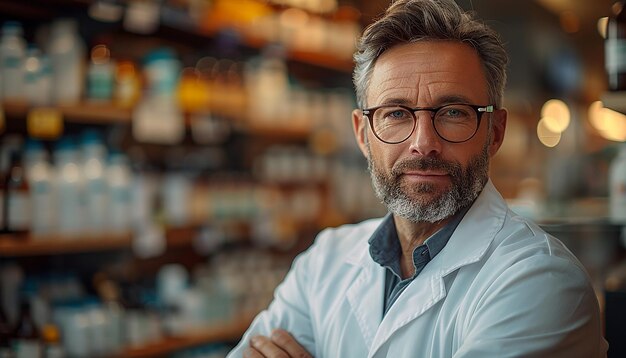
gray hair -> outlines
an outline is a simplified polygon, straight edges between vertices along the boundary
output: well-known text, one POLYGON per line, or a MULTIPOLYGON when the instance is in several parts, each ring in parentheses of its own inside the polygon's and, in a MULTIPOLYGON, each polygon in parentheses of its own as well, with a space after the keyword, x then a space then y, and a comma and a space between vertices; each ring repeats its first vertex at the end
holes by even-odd
POLYGON ((506 68, 508 57, 498 34, 486 25, 476 20, 471 13, 464 12, 453 0, 398 0, 393 2, 382 17, 367 27, 357 45, 357 50, 354 56, 355 66, 353 77, 359 108, 365 108, 367 91, 372 72, 376 61, 381 54, 393 46, 425 40, 445 40, 456 41, 469 44, 477 51, 483 65, 488 85, 489 100, 497 107, 501 107, 503 94, 506 81, 506 68))

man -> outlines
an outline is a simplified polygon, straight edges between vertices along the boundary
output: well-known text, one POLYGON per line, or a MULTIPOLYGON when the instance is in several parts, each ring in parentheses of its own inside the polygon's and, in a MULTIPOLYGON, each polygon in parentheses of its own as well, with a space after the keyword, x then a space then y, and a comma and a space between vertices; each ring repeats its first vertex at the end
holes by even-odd
POLYGON ((504 136, 507 114, 501 106, 507 56, 496 33, 460 9, 452 0, 398 0, 392 4, 383 17, 367 28, 359 42, 354 79, 360 109, 353 112, 354 131, 360 149, 367 158, 375 192, 390 210, 387 217, 323 231, 309 249, 298 257, 267 310, 258 315, 230 357, 520 357, 604 357, 608 347, 601 334, 601 323, 597 300, 584 268, 562 244, 532 223, 510 211, 488 177, 489 160, 498 151, 504 136))

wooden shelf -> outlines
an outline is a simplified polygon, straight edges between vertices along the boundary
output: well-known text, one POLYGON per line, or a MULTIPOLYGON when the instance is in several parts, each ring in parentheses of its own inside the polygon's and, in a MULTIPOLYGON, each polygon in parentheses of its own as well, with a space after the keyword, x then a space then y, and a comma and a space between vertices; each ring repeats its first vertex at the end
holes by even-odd
POLYGON ((81 235, 73 238, 65 236, 42 236, 26 235, 22 236, 18 235, 0 235, 0 257, 38 256, 77 253, 95 252, 127 248, 131 245, 132 236, 129 232, 125 234, 81 235))
MULTIPOLYGON (((58 109, 62 114, 64 121, 73 123, 84 124, 102 124, 107 125, 114 124, 131 125, 133 108, 124 108, 115 106, 109 103, 92 103, 86 102, 75 105, 67 106, 51 107, 58 109)), ((223 115, 231 121, 234 130, 246 134, 274 139, 307 139, 311 134, 311 129, 308 127, 268 123, 261 121, 256 121, 248 117, 237 117, 233 114, 223 115)), ((15 119, 25 119, 31 107, 24 103, 16 102, 4 102, 2 106, 7 117, 15 119)), ((185 117, 189 125, 191 113, 187 113, 185 117)))
MULTIPOLYGON (((132 232, 121 234, 106 234, 96 235, 92 234, 78 235, 71 237, 60 235, 50 235, 40 236, 27 234, 25 235, 6 235, 0 234, 0 257, 48 256, 64 254, 79 253, 98 252, 112 250, 129 249, 132 244, 132 232)), ((168 228, 166 232, 167 247, 169 248, 190 246, 199 229, 199 225, 192 225, 184 227, 168 228)))
POLYGON ((602 101, 605 107, 622 113, 626 114, 626 91, 619 92, 605 92, 602 97, 602 101))
POLYGON ((192 331, 184 335, 165 338, 157 342, 140 347, 126 349, 116 357, 132 358, 153 357, 158 357, 167 356, 174 352, 206 344, 229 341, 238 341, 252 321, 252 318, 243 318, 232 322, 226 323, 192 331))

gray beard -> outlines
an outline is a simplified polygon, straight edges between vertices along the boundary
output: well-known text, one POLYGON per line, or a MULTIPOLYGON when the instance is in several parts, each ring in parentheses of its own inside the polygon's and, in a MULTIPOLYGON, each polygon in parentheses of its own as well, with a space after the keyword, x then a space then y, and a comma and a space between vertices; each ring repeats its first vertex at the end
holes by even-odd
POLYGON ((470 160, 467 167, 464 171, 459 163, 445 161, 434 157, 418 158, 396 163, 392 169, 391 174, 387 175, 373 164, 370 147, 368 143, 368 168, 370 172, 374 190, 377 196, 391 213, 416 223, 421 222, 427 222, 434 223, 453 216, 458 210, 471 204, 479 195, 488 179, 489 158, 487 141, 481 152, 470 160), (434 188, 432 184, 424 183, 404 188, 399 180, 401 174, 408 169, 417 170, 442 169, 449 173, 452 181, 452 187, 430 201, 425 201, 421 195, 433 192, 434 188))

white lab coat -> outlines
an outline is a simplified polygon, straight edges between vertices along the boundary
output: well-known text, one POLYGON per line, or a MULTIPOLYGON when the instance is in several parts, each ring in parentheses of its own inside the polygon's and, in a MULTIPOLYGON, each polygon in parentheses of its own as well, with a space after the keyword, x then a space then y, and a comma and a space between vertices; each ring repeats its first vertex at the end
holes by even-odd
POLYGON ((286 329, 315 357, 341 358, 388 357, 444 358, 525 357, 576 358, 605 357, 608 345, 603 338, 598 303, 588 277, 583 267, 561 242, 550 236, 534 224, 510 211, 490 180, 444 248, 423 270, 403 292, 384 317, 382 313, 385 272, 369 255, 368 240, 382 220, 376 219, 323 231, 309 249, 298 257, 283 282, 276 290, 274 299, 268 308, 257 316, 237 347, 229 354, 229 358, 240 357, 251 336, 257 334, 268 335, 274 327, 286 329))

